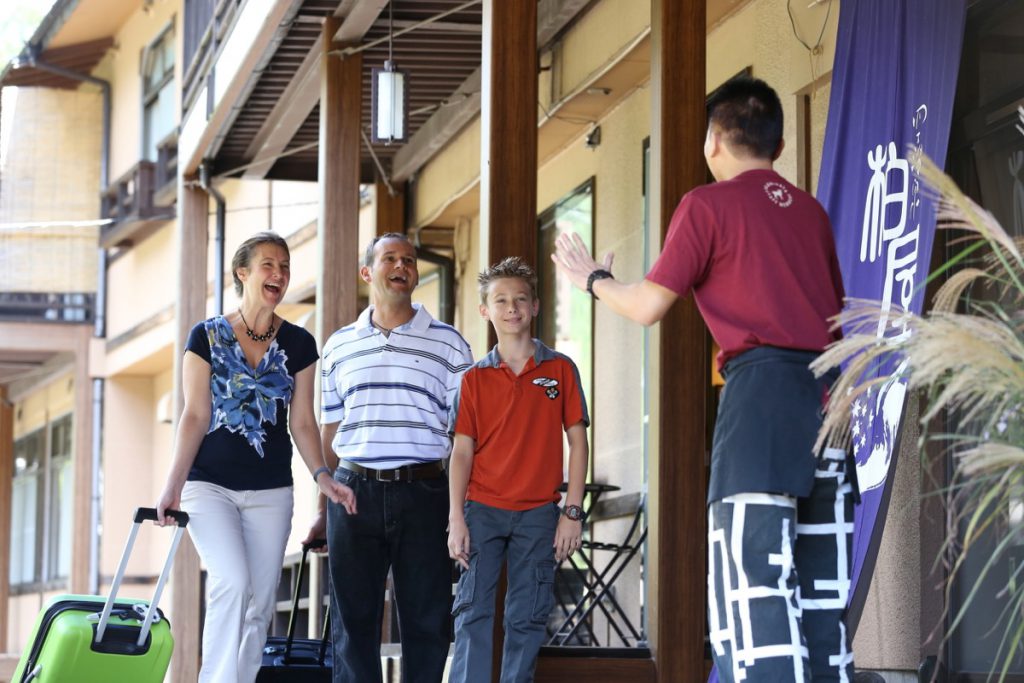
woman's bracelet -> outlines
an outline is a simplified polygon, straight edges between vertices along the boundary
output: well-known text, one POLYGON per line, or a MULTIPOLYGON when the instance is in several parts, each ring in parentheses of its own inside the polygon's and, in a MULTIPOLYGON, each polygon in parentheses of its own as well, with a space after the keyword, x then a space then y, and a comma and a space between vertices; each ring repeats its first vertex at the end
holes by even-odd
POLYGON ((318 468, 313 472, 313 478, 314 482, 318 483, 318 478, 322 473, 326 473, 331 474, 331 469, 326 466, 322 466, 318 468))

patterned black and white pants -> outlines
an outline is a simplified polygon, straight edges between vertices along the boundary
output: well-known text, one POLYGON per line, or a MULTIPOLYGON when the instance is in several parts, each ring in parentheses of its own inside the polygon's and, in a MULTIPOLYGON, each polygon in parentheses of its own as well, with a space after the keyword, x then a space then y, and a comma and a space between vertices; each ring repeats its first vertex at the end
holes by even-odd
POLYGON ((839 681, 849 683, 853 677, 853 657, 843 619, 849 593, 853 520, 853 489, 845 474, 845 453, 839 449, 826 449, 817 469, 814 488, 807 498, 761 493, 738 494, 710 504, 708 519, 708 596, 710 642, 720 681, 731 682, 839 681))

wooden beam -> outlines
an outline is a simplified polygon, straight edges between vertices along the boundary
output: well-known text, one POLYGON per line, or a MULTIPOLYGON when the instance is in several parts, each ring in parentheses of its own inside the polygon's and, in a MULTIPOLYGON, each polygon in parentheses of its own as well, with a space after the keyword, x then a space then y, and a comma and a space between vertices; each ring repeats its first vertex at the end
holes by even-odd
POLYGON ((439 152, 469 123, 479 115, 481 107, 481 71, 477 68, 448 98, 448 102, 459 103, 438 109, 396 153, 392 161, 392 180, 397 183, 406 180, 439 152))
POLYGON ((362 97, 362 54, 358 53, 342 59, 328 54, 334 47, 332 39, 341 23, 336 17, 328 17, 322 29, 322 49, 318 179, 320 191, 320 213, 318 223, 318 269, 316 311, 318 343, 322 345, 333 332, 357 318, 357 280, 352 271, 358 262, 358 233, 361 135, 360 128, 362 97))
POLYGON ((389 232, 405 232, 405 193, 404 184, 396 187, 396 194, 392 196, 387 185, 377 180, 375 184, 376 210, 376 234, 380 235, 389 232))
POLYGON ((302 0, 283 0, 279 2, 246 2, 218 53, 213 67, 216 77, 212 82, 212 91, 201 94, 188 111, 182 112, 178 145, 179 159, 179 172, 189 174, 196 172, 203 159, 215 156, 226 133, 257 82, 259 75, 273 56, 275 46, 285 35, 292 20, 301 8, 302 0), (207 113, 208 102, 212 102, 213 112, 207 113))
POLYGON ((561 33, 565 30, 574 19, 591 4, 592 0, 539 0, 537 10, 537 44, 539 48, 543 49, 561 33))
POLYGON ((0 385, 0 472, 5 473, 0 478, 0 652, 8 652, 9 620, 10 571, 12 502, 12 478, 9 473, 14 472, 13 453, 14 430, 13 425, 13 405, 7 401, 7 388, 0 385))
MULTIPOLYGON (((206 317, 206 290, 207 272, 209 195, 197 187, 186 185, 179 179, 178 202, 180 209, 180 227, 177 240, 178 260, 178 293, 175 319, 176 331, 173 375, 175 408, 173 412, 176 426, 184 405, 181 376, 183 355, 188 335, 193 325, 206 317)), ((171 666, 173 683, 194 683, 198 677, 200 648, 200 561, 188 533, 181 540, 171 573, 172 600, 169 612, 173 614, 172 631, 175 642, 171 666)))
MULTIPOLYGON (((657 524, 650 599, 656 610, 651 628, 659 682, 696 681, 704 678, 706 515, 706 462, 708 447, 706 413, 710 379, 706 328, 691 297, 676 304, 660 324, 660 382, 658 396, 658 444, 651 470, 658 479, 651 493, 657 524)), ((706 172, 703 151, 705 124, 705 98, 706 0, 652 0, 652 27, 651 224, 658 227, 664 240, 672 213, 686 191, 705 182, 706 172)))
MULTIPOLYGON (((651 658, 619 658, 608 656, 583 656, 574 652, 569 656, 555 651, 563 648, 542 648, 537 664, 533 683, 564 683, 569 680, 594 681, 615 681, 615 683, 655 683, 655 664, 651 658)), ((598 651, 604 648, 590 648, 598 651)))
POLYGON ((536 3, 529 0, 484 0, 481 80, 482 94, 480 231, 484 264, 490 264, 507 256, 519 255, 529 263, 535 263, 537 256, 537 218, 536 195, 537 163, 537 50, 536 3))
MULTIPOLYGON (((480 24, 448 21, 437 21, 425 25, 417 26, 415 30, 430 32, 444 32, 474 34, 480 34, 482 30, 480 24)), ((408 20, 395 20, 392 25, 386 20, 382 19, 375 22, 374 27, 386 29, 391 25, 397 30, 410 28, 420 23, 408 20)))
MULTIPOLYGON (((470 122, 481 112, 481 73, 478 68, 448 98, 452 105, 440 108, 421 126, 408 142, 394 156, 391 167, 393 182, 404 181, 436 155, 470 122)), ((536 7, 537 15, 536 45, 544 46, 563 30, 587 5, 590 0, 540 0, 536 7)))
MULTIPOLYGON (((274 164, 279 154, 285 150, 320 99, 323 41, 319 41, 313 45, 247 149, 245 157, 258 163, 246 170, 243 178, 263 179, 274 164)), ((354 43, 360 41, 377 19, 388 0, 362 0, 345 9, 346 14, 331 43, 354 43)))
POLYGON ((349 10, 341 24, 336 27, 336 31, 331 42, 335 44, 347 45, 357 43, 362 40, 366 33, 377 20, 383 10, 388 5, 388 0, 357 0, 349 10))
POLYGON ((313 45, 292 79, 246 150, 245 157, 253 160, 254 165, 245 171, 242 178, 263 179, 276 161, 279 154, 283 152, 319 101, 321 80, 322 42, 318 41, 313 45))

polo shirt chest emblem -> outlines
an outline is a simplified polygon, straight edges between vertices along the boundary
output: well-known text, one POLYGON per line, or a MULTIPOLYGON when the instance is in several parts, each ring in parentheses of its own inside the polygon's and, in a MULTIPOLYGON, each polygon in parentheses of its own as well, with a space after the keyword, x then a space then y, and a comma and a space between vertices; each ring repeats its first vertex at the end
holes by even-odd
POLYGON ((769 199, 775 204, 781 208, 787 208, 792 204, 793 198, 786 187, 780 182, 770 181, 764 184, 764 190, 769 199))
POLYGON ((532 380, 532 384, 545 388, 545 392, 548 398, 552 400, 556 399, 559 394, 557 387, 558 381, 554 379, 544 377, 540 377, 532 380))

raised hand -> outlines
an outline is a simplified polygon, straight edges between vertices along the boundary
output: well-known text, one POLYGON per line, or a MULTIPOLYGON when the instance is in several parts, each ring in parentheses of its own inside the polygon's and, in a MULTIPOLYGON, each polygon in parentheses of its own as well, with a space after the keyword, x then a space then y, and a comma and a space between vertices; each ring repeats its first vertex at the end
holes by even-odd
POLYGON ((559 270, 569 277, 570 281, 581 290, 586 290, 587 279, 594 270, 601 269, 610 271, 614 257, 614 253, 610 252, 606 254, 601 265, 594 260, 580 236, 575 233, 562 233, 556 240, 556 251, 550 257, 559 270))

